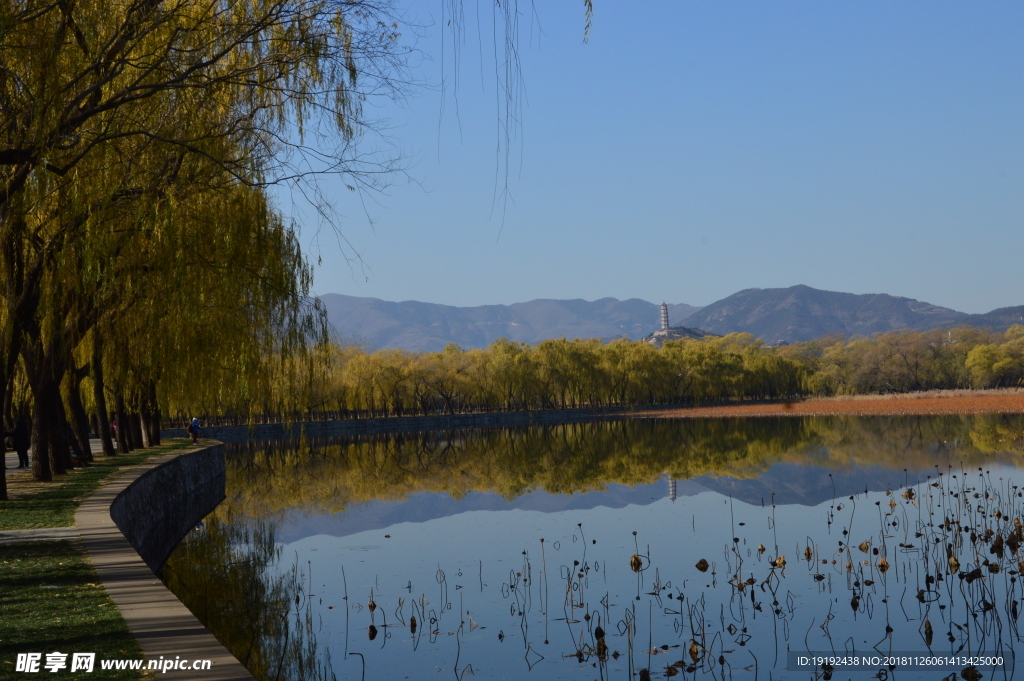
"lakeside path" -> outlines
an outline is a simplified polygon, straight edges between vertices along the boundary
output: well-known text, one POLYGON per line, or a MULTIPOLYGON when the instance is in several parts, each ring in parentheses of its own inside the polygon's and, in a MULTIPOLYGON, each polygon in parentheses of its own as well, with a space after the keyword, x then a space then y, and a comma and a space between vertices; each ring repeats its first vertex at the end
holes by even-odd
POLYGON ((917 396, 908 395, 890 396, 860 396, 843 399, 814 399, 805 401, 725 405, 702 407, 652 410, 636 417, 643 418, 702 418, 845 415, 876 416, 984 414, 1024 414, 1024 393, 1006 393, 988 394, 966 392, 962 393, 946 394, 922 393, 917 396))
POLYGON ((177 598, 150 569, 115 524, 110 514, 111 504, 120 493, 145 474, 182 454, 199 451, 210 444, 204 441, 203 446, 179 450, 126 471, 85 500, 76 512, 76 525, 89 557, 104 587, 120 612, 131 633, 138 642, 148 662, 185 658, 191 662, 210 661, 210 668, 203 670, 188 669, 188 679, 215 681, 256 681, 242 665, 200 622, 177 598))
MULTIPOLYGON (((54 482, 33 483, 30 469, 17 471, 10 483, 12 502, 0 502, 0 529, 0 549, 0 565, 8 560, 25 561, 34 556, 39 572, 19 574, 9 583, 2 583, 11 574, 0 571, 0 610, 8 617, 0 619, 0 679, 12 673, 16 652, 43 652, 79 644, 98 653, 98 659, 141 659, 146 666, 152 661, 172 660, 209 661, 209 669, 172 670, 171 677, 213 681, 254 681, 252 675, 214 637, 149 568, 114 523, 109 510, 115 497, 141 476, 180 455, 199 451, 212 444, 205 440, 197 447, 183 441, 116 457, 98 457, 93 467, 74 469, 54 482), (85 494, 72 497, 68 491, 77 476, 106 468, 111 472, 89 482, 85 494), (67 517, 67 526, 34 527, 31 520, 41 515, 51 519, 58 514, 46 505, 57 504, 67 517), (31 503, 40 490, 46 498, 27 511, 14 509, 19 501, 31 503), (72 579, 64 565, 78 559, 79 570, 72 579), (4 635, 5 626, 18 635, 4 635), (60 580, 63 588, 58 590, 53 583, 60 580), (79 622, 74 631, 68 621, 79 622), (12 638, 18 640, 14 649, 10 645, 12 638)), ((114 673, 117 678, 155 678, 152 671, 114 673)), ((94 455, 100 454, 97 444, 92 442, 94 455)))

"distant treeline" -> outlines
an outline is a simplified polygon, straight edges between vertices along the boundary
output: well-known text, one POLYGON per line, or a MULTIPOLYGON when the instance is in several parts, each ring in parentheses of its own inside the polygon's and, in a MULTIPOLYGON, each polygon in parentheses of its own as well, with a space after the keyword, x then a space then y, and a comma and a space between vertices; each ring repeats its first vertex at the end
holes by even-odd
POLYGON ((1004 332, 990 333, 974 328, 939 329, 923 332, 903 330, 850 340, 837 336, 780 346, 769 346, 748 333, 667 342, 659 349, 644 341, 548 340, 533 346, 501 339, 485 349, 464 350, 454 344, 437 353, 415 353, 398 350, 367 351, 354 347, 324 347, 321 361, 272 377, 253 400, 216 393, 202 404, 181 405, 169 410, 182 416, 197 410, 224 422, 367 417, 480 411, 703 404, 742 400, 796 399, 801 397, 1019 386, 1024 378, 1024 326, 1016 325, 1004 332))

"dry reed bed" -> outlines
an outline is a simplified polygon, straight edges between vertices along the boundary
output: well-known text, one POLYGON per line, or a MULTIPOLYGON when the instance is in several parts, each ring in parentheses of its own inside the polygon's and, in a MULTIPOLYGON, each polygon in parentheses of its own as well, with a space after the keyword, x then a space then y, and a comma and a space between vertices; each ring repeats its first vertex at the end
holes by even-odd
POLYGON ((778 403, 742 404, 662 410, 649 413, 650 418, 704 418, 727 417, 794 416, 856 415, 874 416, 1007 413, 1024 413, 1024 391, 1014 390, 994 391, 937 391, 915 394, 859 396, 778 403))

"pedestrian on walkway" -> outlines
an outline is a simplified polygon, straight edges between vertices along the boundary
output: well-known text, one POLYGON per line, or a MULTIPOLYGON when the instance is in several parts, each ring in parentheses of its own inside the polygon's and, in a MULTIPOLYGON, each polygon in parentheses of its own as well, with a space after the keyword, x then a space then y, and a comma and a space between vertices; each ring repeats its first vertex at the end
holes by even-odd
POLYGON ((18 419, 14 430, 4 434, 11 436, 13 447, 18 454, 19 464, 18 469, 27 468, 29 464, 28 457, 28 451, 31 445, 31 430, 26 420, 23 416, 18 419))
POLYGON ((193 444, 196 444, 199 435, 200 427, 200 422, 197 417, 193 417, 188 427, 188 431, 191 435, 193 444))

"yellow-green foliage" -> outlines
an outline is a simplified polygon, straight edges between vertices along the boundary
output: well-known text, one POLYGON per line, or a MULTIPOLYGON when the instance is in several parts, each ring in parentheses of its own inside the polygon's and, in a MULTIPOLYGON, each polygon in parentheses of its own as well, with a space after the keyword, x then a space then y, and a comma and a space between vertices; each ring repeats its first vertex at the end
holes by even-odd
POLYGON ((478 411, 673 404, 703 404, 742 399, 790 399, 802 396, 905 392, 934 389, 1016 386, 1024 379, 1024 327, 1016 326, 1004 333, 991 334, 972 328, 943 329, 924 332, 904 330, 847 341, 838 336, 772 348, 748 333, 669 342, 659 349, 643 341, 547 340, 534 346, 500 339, 484 350, 464 350, 452 343, 441 352, 414 353, 393 349, 370 352, 354 347, 330 347, 318 365, 283 363, 252 398, 224 390, 212 413, 229 413, 251 418, 306 418, 317 413, 342 417, 450 413, 478 411))
MULTIPOLYGON (((266 397, 270 380, 312 369, 312 363, 294 361, 325 335, 325 316, 308 295, 312 270, 299 251, 297 235, 272 204, 266 186, 317 172, 345 173, 353 183, 373 184, 364 156, 351 151, 363 123, 359 113, 366 94, 401 70, 402 62, 386 7, 358 2, 247 0, 224 3, 184 0, 167 3, 84 0, 56 4, 31 0, 0 4, 0 150, 0 272, 0 401, 33 416, 35 475, 43 481, 66 467, 61 390, 80 439, 88 421, 78 395, 85 374, 93 374, 99 404, 110 397, 118 411, 155 417, 155 399, 217 414, 227 405, 266 397)), ((387 160, 374 155, 373 172, 379 173, 387 160)), ((0 472, 0 500, 6 496, 0 472)))
POLYGON ((969 369, 973 383, 980 387, 991 387, 1020 385, 1024 379, 1024 326, 1015 325, 1006 331, 1004 343, 980 345, 972 349, 967 355, 965 365, 969 369))

